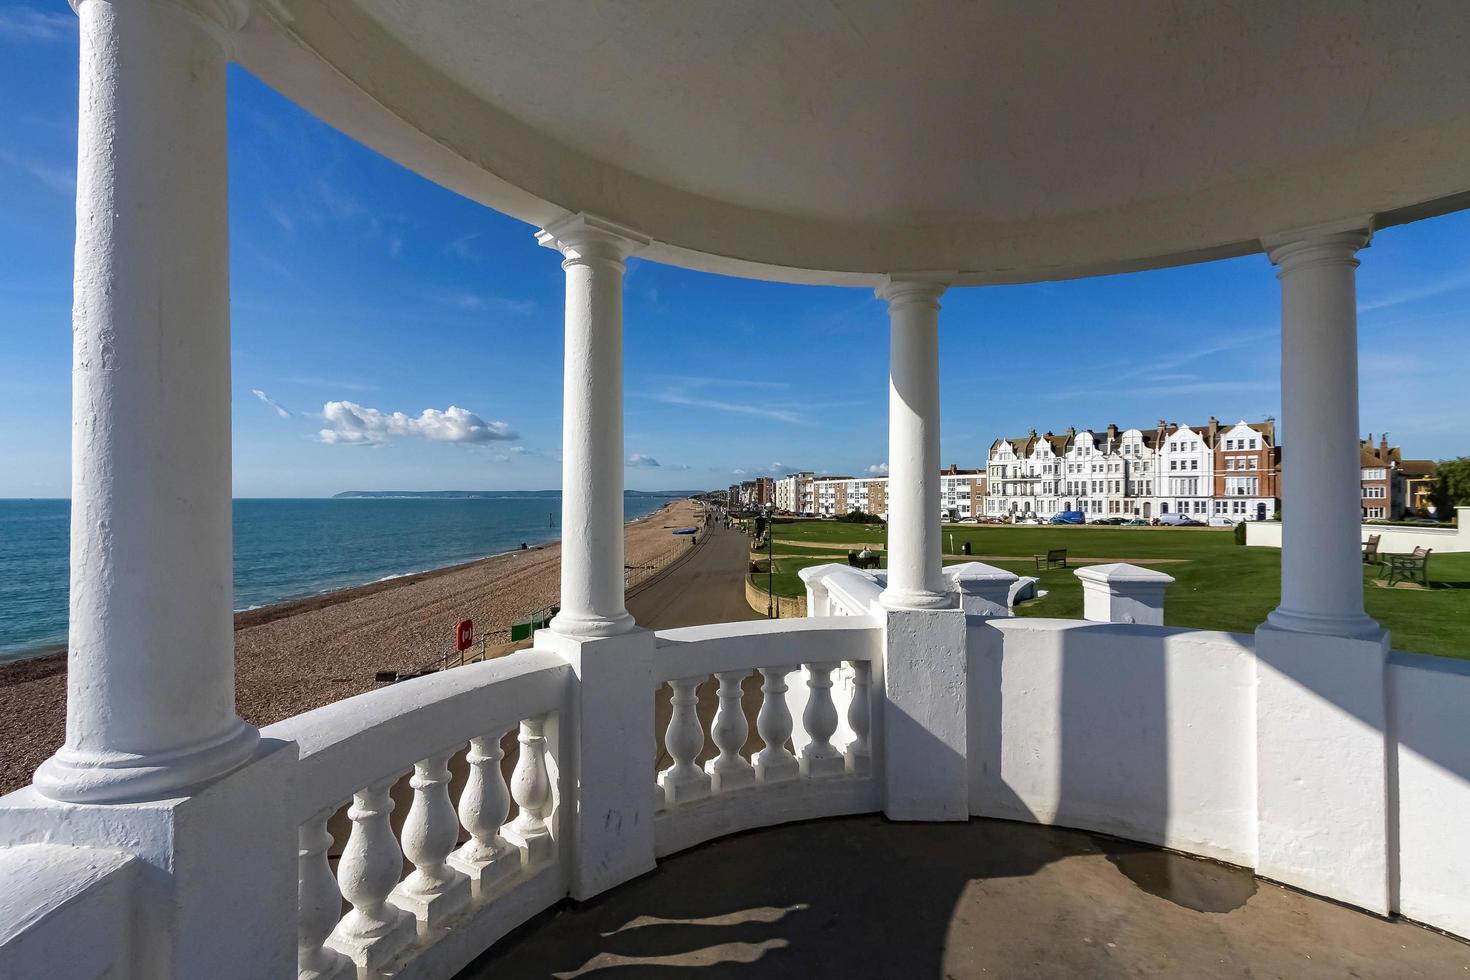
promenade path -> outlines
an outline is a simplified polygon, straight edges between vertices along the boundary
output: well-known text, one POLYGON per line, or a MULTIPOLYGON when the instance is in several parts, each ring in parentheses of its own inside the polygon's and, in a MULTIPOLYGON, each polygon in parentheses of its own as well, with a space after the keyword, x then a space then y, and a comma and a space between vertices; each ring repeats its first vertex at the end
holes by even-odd
POLYGON ((748 565, 748 538, 743 534, 713 522, 701 534, 701 541, 691 554, 645 584, 627 598, 626 606, 640 626, 658 630, 762 618, 747 603, 744 596, 744 578, 748 565))

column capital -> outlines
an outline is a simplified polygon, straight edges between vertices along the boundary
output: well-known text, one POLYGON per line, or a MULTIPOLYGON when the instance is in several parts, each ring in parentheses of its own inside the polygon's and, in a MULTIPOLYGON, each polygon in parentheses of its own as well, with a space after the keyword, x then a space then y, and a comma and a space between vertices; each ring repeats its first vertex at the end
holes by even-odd
POLYGON ((952 271, 926 271, 916 272, 894 273, 887 275, 875 289, 875 296, 893 305, 917 302, 931 305, 937 309, 939 299, 959 273, 952 271))
POLYGON ((1360 217, 1339 222, 1315 226, 1262 236, 1260 242, 1268 257, 1283 273, 1306 267, 1328 264, 1357 264, 1356 252, 1370 243, 1373 232, 1372 217, 1360 217))
POLYGON ((560 251, 567 262, 575 264, 597 259, 618 262, 650 245, 652 240, 647 236, 630 228, 585 212, 580 212, 567 215, 550 223, 536 233, 537 244, 560 251))

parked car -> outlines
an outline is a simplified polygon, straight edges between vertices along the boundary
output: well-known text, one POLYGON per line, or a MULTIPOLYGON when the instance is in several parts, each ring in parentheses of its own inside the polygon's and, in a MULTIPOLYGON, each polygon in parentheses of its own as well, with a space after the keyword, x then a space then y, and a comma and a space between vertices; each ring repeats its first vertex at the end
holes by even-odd
POLYGON ((1085 516, 1082 511, 1062 511, 1054 515, 1050 518, 1049 523, 1055 525, 1067 524, 1068 525, 1079 525, 1085 523, 1085 516))
POLYGON ((1159 526, 1203 526, 1201 522, 1190 517, 1188 515, 1176 513, 1163 513, 1157 519, 1159 526))
POLYGON ((1134 517, 1123 522, 1127 526, 1151 526, 1152 522, 1150 519, 1142 517, 1134 517))
POLYGON ((1087 522, 1096 525, 1102 525, 1117 526, 1125 523, 1125 518, 1118 516, 1109 516, 1111 517, 1098 518, 1087 522))

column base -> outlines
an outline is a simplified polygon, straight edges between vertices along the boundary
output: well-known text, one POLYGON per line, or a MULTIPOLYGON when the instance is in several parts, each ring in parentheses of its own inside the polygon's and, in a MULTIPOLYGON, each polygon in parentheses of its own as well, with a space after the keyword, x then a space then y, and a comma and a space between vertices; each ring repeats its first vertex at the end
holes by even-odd
POLYGON ((624 611, 620 615, 612 617, 587 617, 561 612, 554 616, 547 627, 552 631, 562 636, 579 639, 609 637, 630 632, 638 627, 632 615, 624 611))
POLYGON ((214 741, 173 753, 149 755, 76 751, 64 746, 37 768, 32 784, 42 796, 64 803, 123 803, 191 796, 194 790, 242 766, 255 756, 260 739, 258 730, 237 718, 234 725, 214 741))
POLYGON ((1284 608, 1278 608, 1267 615, 1267 624, 1275 630, 1359 639, 1372 639, 1384 632, 1380 624, 1364 613, 1347 616, 1326 616, 1292 611, 1284 608))
POLYGON ((389 898, 390 903, 413 916, 416 921, 418 938, 427 938, 429 930, 442 927, 445 922, 469 904, 472 894, 470 879, 465 874, 457 872, 448 885, 441 890, 426 894, 416 893, 406 887, 411 877, 395 887, 389 898))
POLYGON ((954 609, 959 607, 959 597, 957 593, 920 590, 896 589, 891 587, 886 589, 880 594, 879 601, 883 608, 891 610, 933 610, 954 609))
POLYGON ((503 846, 499 846, 487 856, 467 857, 464 852, 473 845, 473 840, 450 855, 446 863, 469 878, 472 898, 479 900, 491 891, 495 885, 521 870, 523 858, 521 851, 507 842, 503 846))

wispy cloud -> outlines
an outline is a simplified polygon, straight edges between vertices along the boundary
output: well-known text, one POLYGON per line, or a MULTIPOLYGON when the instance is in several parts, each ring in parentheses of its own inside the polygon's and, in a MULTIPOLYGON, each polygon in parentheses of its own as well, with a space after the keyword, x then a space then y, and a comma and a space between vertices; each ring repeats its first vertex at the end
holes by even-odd
POLYGON ((270 202, 265 205, 266 212, 287 234, 294 235, 296 230, 296 223, 294 217, 281 205, 275 202, 270 202))
POLYGON ((1415 302, 1448 293, 1470 288, 1470 270, 1463 270, 1403 289, 1386 293, 1358 304, 1359 313, 1366 313, 1415 302))
POLYGON ((889 472, 889 465, 886 461, 881 463, 873 464, 867 467, 867 471, 870 475, 879 476, 886 476, 889 472))
POLYGON ((464 443, 481 443, 512 440, 520 438, 507 422, 487 421, 470 411, 452 405, 444 410, 426 409, 416 418, 401 412, 387 413, 346 401, 331 401, 324 405, 322 416, 328 425, 319 432, 320 441, 330 444, 369 445, 382 444, 396 437, 417 437, 432 441, 464 443))
POLYGON ((637 468, 657 468, 661 466, 658 460, 651 456, 644 454, 636 453, 629 456, 627 460, 627 466, 637 468))
POLYGON ((667 404, 706 409, 733 414, 764 418, 789 424, 810 425, 815 424, 795 408, 785 408, 745 402, 733 402, 697 397, 674 391, 667 391, 649 395, 652 400, 667 404))
POLYGON ((282 379, 284 383, 299 385, 333 388, 342 390, 364 392, 379 390, 379 386, 375 384, 314 376, 295 376, 282 379))
POLYGON ((61 40, 77 35, 77 19, 74 15, 44 11, 28 7, 19 7, 8 11, 0 11, 0 38, 23 41, 52 41, 61 40))
POLYGON ((272 399, 262 389, 251 389, 252 393, 256 398, 275 411, 278 416, 282 418, 292 418, 292 413, 272 399))
POLYGON ((69 196, 75 194, 76 182, 75 170, 70 167, 52 165, 38 159, 9 150, 0 150, 0 161, 26 173, 54 192, 69 196))
POLYGON ((435 287, 427 287, 424 294, 428 300, 444 307, 465 312, 486 312, 512 316, 525 316, 534 313, 538 308, 535 301, 527 299, 513 299, 480 294, 468 291, 435 287))
POLYGON ((444 248, 445 254, 463 261, 477 264, 482 261, 482 256, 474 249, 473 245, 481 236, 479 232, 470 232, 451 240, 444 248))

